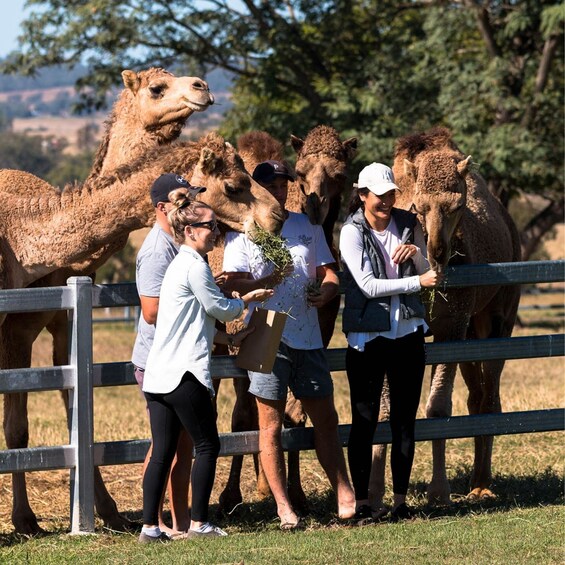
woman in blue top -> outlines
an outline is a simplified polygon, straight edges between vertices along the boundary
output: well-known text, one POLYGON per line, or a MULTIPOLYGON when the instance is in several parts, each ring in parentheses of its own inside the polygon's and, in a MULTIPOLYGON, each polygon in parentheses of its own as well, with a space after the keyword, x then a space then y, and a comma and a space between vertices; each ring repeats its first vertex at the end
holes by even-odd
POLYGON ((220 446, 212 400, 214 393, 210 371, 213 342, 237 346, 254 328, 248 328, 234 335, 215 331, 215 320, 226 322, 238 318, 250 302, 264 300, 272 296, 273 290, 261 289, 254 290, 241 297, 227 298, 217 286, 205 256, 212 250, 219 232, 214 212, 207 204, 192 199, 187 189, 178 189, 168 195, 173 208, 168 215, 174 238, 181 247, 178 254, 169 265, 162 284, 154 341, 146 363, 143 385, 150 417, 153 451, 143 479, 143 527, 139 542, 165 541, 171 539, 158 528, 158 512, 160 499, 175 452, 181 427, 187 430, 195 446, 195 457, 191 474, 192 504, 190 529, 183 537, 203 535, 227 535, 224 531, 208 522, 208 506, 215 475, 216 462, 220 446))

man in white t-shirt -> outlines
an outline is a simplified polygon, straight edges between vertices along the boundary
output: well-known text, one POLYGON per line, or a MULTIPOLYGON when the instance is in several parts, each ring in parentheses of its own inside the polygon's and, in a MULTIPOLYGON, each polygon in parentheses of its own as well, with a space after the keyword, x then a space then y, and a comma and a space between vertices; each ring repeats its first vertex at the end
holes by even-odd
MULTIPOLYGON (((289 388, 300 401, 313 424, 317 456, 337 496, 339 518, 350 519, 355 511, 354 494, 348 478, 343 451, 338 438, 338 418, 333 399, 333 385, 319 327, 317 309, 337 295, 339 285, 334 259, 326 242, 321 226, 311 224, 306 215, 287 211, 281 235, 285 239, 294 263, 282 273, 263 259, 259 248, 243 234, 231 232, 226 235, 223 268, 225 281, 225 290, 243 293, 257 288, 274 287, 274 296, 262 304, 263 308, 286 312, 288 316, 276 360, 271 375, 249 371, 251 384, 249 390, 256 398, 259 417, 259 443, 261 462, 276 503, 282 529, 288 530, 300 527, 300 520, 289 500, 281 438, 285 405, 289 388), (320 282, 319 294, 307 294, 308 284, 316 280, 320 282)), ((284 209, 288 193, 288 183, 293 177, 287 166, 280 161, 266 161, 258 165, 253 172, 253 179, 269 190, 284 209)), ((250 304, 249 315, 257 305, 250 304)))

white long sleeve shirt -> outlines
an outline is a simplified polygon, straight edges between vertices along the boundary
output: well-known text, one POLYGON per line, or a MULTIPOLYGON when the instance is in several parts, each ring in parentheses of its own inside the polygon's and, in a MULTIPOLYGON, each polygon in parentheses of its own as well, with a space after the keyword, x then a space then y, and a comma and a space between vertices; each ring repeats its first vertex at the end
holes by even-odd
MULTIPOLYGON (((390 296, 390 330, 379 332, 348 332, 347 337, 348 344, 359 351, 363 351, 366 343, 378 336, 394 339, 413 333, 421 324, 427 329, 424 319, 417 318, 403 319, 400 314, 400 304, 399 295, 416 292, 420 290, 419 276, 399 278, 398 265, 392 261, 391 256, 394 251, 402 242, 394 219, 392 218, 386 230, 380 232, 371 229, 372 235, 375 239, 385 259, 387 279, 379 279, 374 276, 369 258, 363 247, 362 234, 353 224, 345 224, 341 230, 339 246, 341 255, 357 285, 367 298, 374 298, 390 296)), ((418 274, 422 274, 429 269, 429 264, 425 256, 426 252, 425 242, 421 228, 417 225, 414 235, 415 244, 419 251, 411 258, 418 274)))
POLYGON ((143 383, 143 390, 152 393, 167 393, 173 391, 179 384, 185 372, 189 371, 214 395, 210 370, 211 357, 216 319, 224 322, 231 321, 242 315, 244 308, 243 300, 226 298, 216 284, 209 266, 200 254, 184 244, 167 269, 161 288, 157 321, 154 340, 147 360, 143 383))

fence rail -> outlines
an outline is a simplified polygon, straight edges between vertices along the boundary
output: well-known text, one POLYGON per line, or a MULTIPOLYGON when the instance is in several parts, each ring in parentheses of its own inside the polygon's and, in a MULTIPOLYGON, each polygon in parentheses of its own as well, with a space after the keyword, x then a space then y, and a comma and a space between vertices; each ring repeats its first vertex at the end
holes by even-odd
MULTIPOLYGON (((143 462, 150 440, 130 440, 94 443, 92 401, 93 387, 131 385, 135 383, 132 363, 115 363, 93 364, 92 359, 92 308, 139 305, 139 298, 134 284, 94 285, 88 277, 70 278, 66 287, 6 290, 0 291, 0 312, 68 310, 71 329, 70 364, 58 367, 0 370, 0 393, 11 393, 66 389, 71 391, 70 445, 0 451, 0 473, 6 473, 58 469, 71 469, 71 533, 94 532, 93 466, 143 462)), ((417 420, 416 440, 447 439, 478 436, 564 430, 565 408, 548 410, 417 420)), ((565 336, 561 334, 426 344, 426 364, 491 359, 521 359, 565 355, 565 336)), ((444 288, 486 285, 532 284, 565 281, 565 260, 449 267, 446 273, 444 288)), ((221 456, 258 452, 258 432, 221 433, 221 456)), ((283 430, 283 448, 288 449, 314 449, 312 428, 283 430)), ((212 359, 212 375, 217 378, 229 378, 246 376, 244 371, 235 367, 232 356, 219 356, 212 359)), ((328 349, 328 359, 332 372, 345 370, 345 348, 328 349)), ((390 427, 387 422, 379 424, 373 443, 390 443, 390 427)), ((350 425, 341 425, 339 429, 342 445, 346 446, 350 425)))

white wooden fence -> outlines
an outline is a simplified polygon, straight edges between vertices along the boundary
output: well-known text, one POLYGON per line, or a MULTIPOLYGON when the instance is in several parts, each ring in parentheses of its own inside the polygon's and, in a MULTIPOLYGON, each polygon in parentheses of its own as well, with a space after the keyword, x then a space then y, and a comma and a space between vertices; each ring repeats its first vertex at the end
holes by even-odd
MULTIPOLYGON (((0 370, 0 393, 11 393, 66 389, 70 391, 69 445, 0 451, 0 473, 7 473, 57 469, 71 469, 71 533, 94 532, 93 466, 141 463, 149 446, 149 440, 131 440, 94 443, 93 416, 93 387, 136 384, 130 362, 95 364, 92 357, 92 308, 139 305, 135 284, 93 285, 88 277, 69 278, 68 286, 0 291, 0 312, 68 310, 71 333, 69 365, 56 367, 0 370)), ((533 411, 417 420, 416 440, 443 439, 565 430, 565 408, 533 411)), ((426 363, 473 361, 491 359, 521 359, 565 355, 565 334, 535 336, 426 344, 426 363)), ((446 274, 445 287, 455 287, 495 284, 504 285, 565 281, 565 261, 542 261, 450 267, 446 274)), ((258 452, 258 432, 221 433, 221 456, 258 452)), ((283 448, 295 450, 313 449, 313 430, 309 428, 283 430, 283 448)), ((247 376, 243 370, 236 368, 232 356, 213 357, 212 373, 215 378, 230 378, 247 376)), ((343 371, 345 367, 345 349, 328 349, 329 364, 332 371, 343 371)), ((391 443, 390 428, 386 422, 379 425, 373 443, 391 443)), ((342 445, 347 446, 350 425, 340 425, 339 429, 342 445)))

